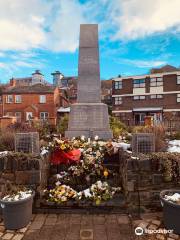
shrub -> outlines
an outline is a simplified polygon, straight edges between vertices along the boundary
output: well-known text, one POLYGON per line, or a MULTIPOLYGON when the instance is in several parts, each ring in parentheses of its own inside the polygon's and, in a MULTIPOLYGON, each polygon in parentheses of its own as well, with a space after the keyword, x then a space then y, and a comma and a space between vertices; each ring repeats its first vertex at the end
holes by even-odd
POLYGON ((33 126, 35 130, 35 131, 39 132, 39 135, 40 139, 44 139, 45 140, 49 139, 49 135, 50 135, 55 131, 55 127, 48 122, 46 121, 42 122, 35 122, 33 125, 33 126))
POLYGON ((162 171, 163 175, 165 181, 170 181, 175 180, 178 184, 180 175, 179 177, 180 168, 178 162, 179 164, 180 153, 158 152, 160 153, 153 153, 149 155, 149 157, 156 167, 158 167, 158 170, 162 171))
POLYGON ((115 117, 112 117, 111 115, 110 120, 110 127, 112 130, 114 138, 118 138, 120 136, 126 136, 127 134, 127 129, 126 125, 119 120, 115 117))
POLYGON ((65 134, 65 132, 68 128, 68 115, 66 114, 65 116, 61 117, 59 122, 57 126, 57 132, 63 135, 62 136, 66 135, 65 134))
POLYGON ((7 130, 17 132, 26 132, 35 131, 35 127, 32 125, 28 123, 15 122, 17 123, 10 124, 7 128, 7 130))
POLYGON ((15 137, 14 132, 6 130, 4 130, 0 132, 0 151, 13 151, 15 146, 14 141, 15 143, 14 137, 14 135, 15 137))

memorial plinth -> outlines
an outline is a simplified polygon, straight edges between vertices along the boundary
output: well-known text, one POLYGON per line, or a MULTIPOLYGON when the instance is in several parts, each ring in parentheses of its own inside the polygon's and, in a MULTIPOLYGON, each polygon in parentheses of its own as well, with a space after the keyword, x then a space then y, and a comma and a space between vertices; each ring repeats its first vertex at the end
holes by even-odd
POLYGON ((65 134, 67 138, 77 137, 82 135, 93 138, 97 135, 103 139, 108 139, 112 138, 112 133, 110 129, 109 124, 108 108, 106 104, 101 103, 101 84, 100 79, 99 56, 98 31, 98 24, 82 24, 80 27, 80 36, 79 57, 78 76, 78 80, 77 103, 71 105, 71 112, 70 110, 68 129, 65 134))

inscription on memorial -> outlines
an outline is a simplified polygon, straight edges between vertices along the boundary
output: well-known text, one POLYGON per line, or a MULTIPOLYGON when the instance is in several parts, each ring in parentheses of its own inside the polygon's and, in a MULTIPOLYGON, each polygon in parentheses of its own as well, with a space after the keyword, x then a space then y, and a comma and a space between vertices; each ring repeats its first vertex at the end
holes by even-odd
POLYGON ((92 117, 92 121, 94 126, 93 127, 97 129, 102 128, 104 121, 103 120, 104 116, 104 112, 103 111, 99 111, 96 110, 92 111, 92 116, 91 114, 92 117))
POLYGON ((81 128, 82 126, 85 127, 87 123, 88 119, 87 113, 84 111, 84 113, 81 109, 75 113, 77 114, 75 115, 73 115, 72 121, 73 127, 76 126, 77 128, 81 128))

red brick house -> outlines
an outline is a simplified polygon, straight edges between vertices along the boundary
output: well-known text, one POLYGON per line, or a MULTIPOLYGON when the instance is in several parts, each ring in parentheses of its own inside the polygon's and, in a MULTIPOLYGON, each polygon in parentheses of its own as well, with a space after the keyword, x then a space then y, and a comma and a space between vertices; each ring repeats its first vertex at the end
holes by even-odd
POLYGON ((40 84, 34 84, 36 85, 24 86, 20 86, 14 85, 16 86, 10 86, 3 89, 2 90, 1 105, 0 103, 1 112, 0 110, 1 117, 6 116, 15 116, 17 119, 17 121, 25 122, 32 119, 35 120, 48 120, 52 124, 56 124, 57 114, 57 110, 60 106, 60 93, 59 88, 55 86, 51 86, 40 84))

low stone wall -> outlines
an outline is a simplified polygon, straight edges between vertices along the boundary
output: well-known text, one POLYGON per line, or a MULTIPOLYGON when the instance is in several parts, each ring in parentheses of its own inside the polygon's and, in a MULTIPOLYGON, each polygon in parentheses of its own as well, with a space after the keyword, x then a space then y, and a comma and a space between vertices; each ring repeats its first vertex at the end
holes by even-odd
POLYGON ((160 204, 159 194, 161 190, 168 189, 179 189, 180 186, 177 180, 172 179, 172 180, 167 182, 164 177, 163 170, 157 166, 162 166, 162 162, 160 162, 164 160, 159 159, 158 162, 154 161, 150 159, 142 159, 144 158, 137 159, 127 159, 124 165, 126 174, 124 184, 126 191, 126 197, 129 211, 136 212, 140 210, 142 212, 147 212, 155 210, 162 210, 161 203, 160 204))
POLYGON ((7 155, 1 155, 0 158, 0 192, 1 194, 4 190, 7 182, 14 184, 21 185, 29 186, 33 188, 38 192, 41 193, 41 192, 47 185, 47 181, 49 174, 49 161, 48 156, 43 157, 30 155, 21 153, 12 153, 12 152, 7 155))

